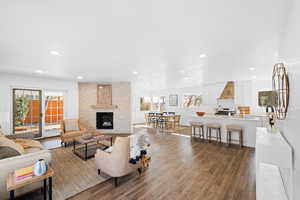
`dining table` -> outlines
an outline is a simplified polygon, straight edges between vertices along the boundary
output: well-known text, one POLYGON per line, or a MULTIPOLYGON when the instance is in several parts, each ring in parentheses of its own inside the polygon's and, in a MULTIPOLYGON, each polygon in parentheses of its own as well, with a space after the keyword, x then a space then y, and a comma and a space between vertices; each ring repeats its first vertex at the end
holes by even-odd
POLYGON ((149 113, 148 116, 148 122, 154 126, 155 128, 159 127, 164 129, 175 128, 176 120, 176 118, 180 118, 180 115, 157 113, 149 113))

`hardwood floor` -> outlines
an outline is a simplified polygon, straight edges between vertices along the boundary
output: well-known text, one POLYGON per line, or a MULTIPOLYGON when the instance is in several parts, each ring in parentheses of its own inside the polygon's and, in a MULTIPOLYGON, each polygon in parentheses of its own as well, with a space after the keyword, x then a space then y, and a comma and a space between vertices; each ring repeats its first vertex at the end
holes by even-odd
POLYGON ((201 142, 200 140, 188 138, 187 134, 181 136, 168 133, 162 133, 154 129, 137 128, 134 132, 148 132, 152 145, 152 160, 150 168, 140 176, 137 172, 121 178, 119 187, 115 188, 113 178, 107 181, 97 185, 69 199, 78 200, 87 199, 92 200, 97 199, 106 200, 115 199, 124 200, 145 199, 149 200, 170 199, 179 199, 190 200, 194 199, 213 200, 255 200, 255 153, 254 149, 246 148, 220 146, 219 144, 201 142))

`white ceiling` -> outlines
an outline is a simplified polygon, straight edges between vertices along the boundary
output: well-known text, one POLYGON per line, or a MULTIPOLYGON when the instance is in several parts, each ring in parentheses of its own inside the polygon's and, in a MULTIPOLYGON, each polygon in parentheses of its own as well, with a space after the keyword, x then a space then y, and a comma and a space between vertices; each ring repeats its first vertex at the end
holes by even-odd
POLYGON ((42 70, 46 73, 38 75, 67 79, 75 79, 79 75, 84 77, 83 81, 118 81, 141 80, 141 83, 149 83, 152 79, 159 86, 169 83, 176 84, 179 78, 183 82, 209 81, 212 77, 216 79, 241 77, 245 79, 254 76, 258 77, 269 71, 277 55, 279 39, 286 20, 290 1, 284 0, 149 0, 111 0, 107 1, 91 0, 0 0, 0 71, 13 73, 34 74, 36 70, 42 70), (50 54, 50 50, 60 52, 60 56, 50 54), (249 72, 248 67, 255 67, 256 70, 249 72), (207 54, 206 58, 200 58, 199 54, 207 54), (139 75, 133 75, 132 71, 137 71, 139 75))

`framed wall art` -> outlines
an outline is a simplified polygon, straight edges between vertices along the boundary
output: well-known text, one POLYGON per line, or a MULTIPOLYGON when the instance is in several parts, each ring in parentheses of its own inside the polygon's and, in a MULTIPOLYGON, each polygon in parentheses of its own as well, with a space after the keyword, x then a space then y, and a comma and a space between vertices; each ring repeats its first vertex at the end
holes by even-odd
POLYGON ((183 98, 183 107, 187 108, 191 108, 200 107, 200 106, 202 103, 202 96, 200 95, 191 95, 187 94, 189 95, 184 95, 183 98))
POLYGON ((151 98, 149 97, 140 97, 140 111, 147 111, 151 110, 151 98))
POLYGON ((173 94, 169 95, 169 106, 178 106, 178 95, 176 94, 173 94))

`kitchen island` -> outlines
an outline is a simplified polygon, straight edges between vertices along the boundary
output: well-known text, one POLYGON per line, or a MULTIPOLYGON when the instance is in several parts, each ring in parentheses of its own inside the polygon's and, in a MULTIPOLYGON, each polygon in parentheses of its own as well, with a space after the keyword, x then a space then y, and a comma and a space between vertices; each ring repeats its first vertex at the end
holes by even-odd
MULTIPOLYGON (((222 128, 221 129, 221 136, 222 142, 226 143, 227 141, 226 135, 227 135, 226 129, 226 125, 232 124, 237 125, 243 127, 243 145, 248 147, 252 147, 255 148, 256 136, 256 127, 260 127, 264 126, 265 122, 266 122, 265 117, 260 116, 248 115, 242 116, 238 115, 230 116, 224 115, 206 114, 202 117, 198 116, 195 114, 195 115, 190 117, 190 121, 196 122, 200 122, 204 123, 204 125, 208 123, 217 123, 221 124, 222 128)), ((238 139, 238 134, 233 132, 232 137, 234 143, 236 139, 238 139)), ((215 132, 213 130, 212 132, 212 136, 215 136, 215 132)), ((206 128, 205 131, 206 133, 206 128)))

